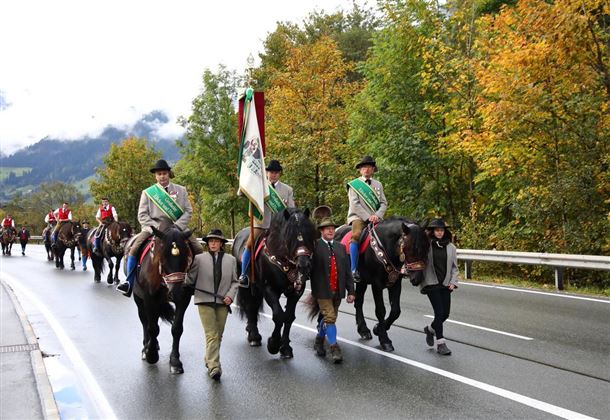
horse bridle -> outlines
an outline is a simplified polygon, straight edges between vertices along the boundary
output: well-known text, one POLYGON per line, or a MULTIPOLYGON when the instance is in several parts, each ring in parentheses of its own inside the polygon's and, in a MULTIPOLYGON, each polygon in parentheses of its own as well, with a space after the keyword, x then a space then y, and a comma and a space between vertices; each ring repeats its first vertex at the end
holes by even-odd
MULTIPOLYGON (((159 273, 163 281, 163 286, 164 284, 167 288, 169 284, 174 284, 184 282, 189 270, 193 260, 193 254, 191 248, 187 244, 188 255, 187 259, 186 272, 175 272, 167 274, 164 274, 163 269, 163 265, 161 261, 159 261, 159 273)), ((172 255, 178 256, 180 252, 175 242, 172 242, 172 255)), ((151 252, 154 252, 154 241, 152 249, 151 247, 151 252)))
MULTIPOLYGON (((119 232, 119 240, 115 241, 112 237, 108 226, 105 230, 105 235, 106 239, 110 246, 113 252, 118 255, 123 253, 124 246, 124 242, 130 238, 122 238, 119 232)), ((119 230, 123 232, 127 232, 127 228, 123 227, 119 225, 119 230)))

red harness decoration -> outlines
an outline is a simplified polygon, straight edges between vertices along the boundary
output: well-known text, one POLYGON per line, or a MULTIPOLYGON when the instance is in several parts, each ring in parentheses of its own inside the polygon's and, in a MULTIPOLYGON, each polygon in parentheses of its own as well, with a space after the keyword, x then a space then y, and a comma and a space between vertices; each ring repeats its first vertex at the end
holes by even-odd
MULTIPOLYGON (((359 254, 363 254, 369 245, 370 241, 370 235, 367 229, 366 233, 363 231, 364 238, 361 237, 359 250, 359 254)), ((350 255, 350 244, 352 235, 352 231, 348 231, 346 235, 341 239, 341 244, 345 247, 347 255, 350 255)))
POLYGON ((261 251, 265 246, 266 241, 266 237, 263 237, 259 242, 258 247, 257 245, 254 255, 255 260, 261 251))
POLYGON ((154 240, 152 237, 148 242, 147 244, 140 255, 139 265, 141 265, 145 256, 148 254, 153 246, 154 240))

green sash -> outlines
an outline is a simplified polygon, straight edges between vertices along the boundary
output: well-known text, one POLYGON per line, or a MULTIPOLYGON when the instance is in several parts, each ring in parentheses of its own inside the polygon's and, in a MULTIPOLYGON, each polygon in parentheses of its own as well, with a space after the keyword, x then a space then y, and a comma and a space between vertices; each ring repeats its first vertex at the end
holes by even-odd
POLYGON ((154 204, 174 222, 175 222, 183 215, 184 211, 165 190, 166 189, 160 187, 158 184, 155 184, 143 191, 154 204))
POLYGON ((281 198, 273 186, 269 185, 269 195, 268 200, 265 202, 274 214, 284 210, 286 206, 281 198))
POLYGON ((348 186, 352 188, 358 195, 367 206, 374 212, 375 212, 379 209, 381 204, 379 199, 377 195, 370 185, 369 185, 360 178, 356 178, 348 183, 348 186))

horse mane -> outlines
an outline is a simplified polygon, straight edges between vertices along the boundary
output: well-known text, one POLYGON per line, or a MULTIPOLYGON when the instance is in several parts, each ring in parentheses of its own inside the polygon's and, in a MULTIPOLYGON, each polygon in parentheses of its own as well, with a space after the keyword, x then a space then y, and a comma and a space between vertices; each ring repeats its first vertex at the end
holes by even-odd
POLYGON ((315 228, 308 216, 306 216, 304 212, 297 208, 288 208, 283 211, 277 213, 273 215, 266 243, 267 248, 272 255, 290 257, 290 252, 296 248, 297 238, 300 232, 303 237, 303 243, 312 251, 314 246, 315 228))

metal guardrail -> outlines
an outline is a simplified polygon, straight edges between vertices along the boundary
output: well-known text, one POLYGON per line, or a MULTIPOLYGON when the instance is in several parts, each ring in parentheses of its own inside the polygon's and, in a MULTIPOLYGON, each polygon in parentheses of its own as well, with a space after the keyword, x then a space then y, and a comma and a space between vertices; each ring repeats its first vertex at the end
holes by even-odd
POLYGON ((472 279, 472 261, 478 261, 549 266, 555 269, 555 285, 558 290, 563 290, 563 283, 564 273, 566 268, 577 268, 610 271, 610 256, 604 256, 565 254, 540 253, 485 250, 457 249, 457 259, 465 261, 465 275, 466 279, 472 279))

